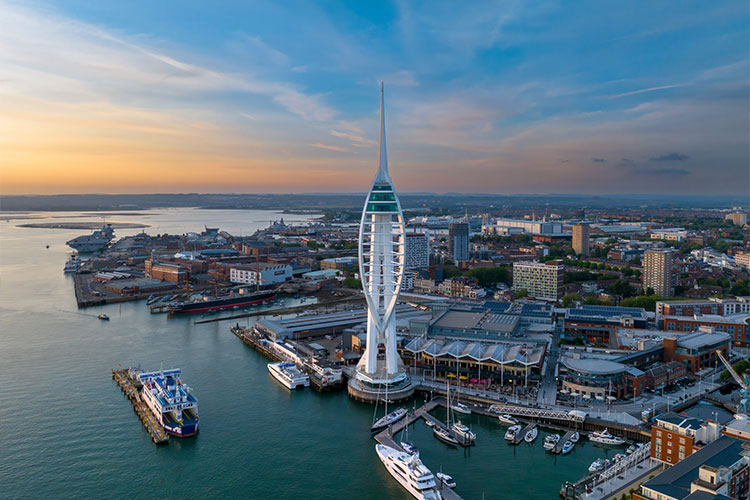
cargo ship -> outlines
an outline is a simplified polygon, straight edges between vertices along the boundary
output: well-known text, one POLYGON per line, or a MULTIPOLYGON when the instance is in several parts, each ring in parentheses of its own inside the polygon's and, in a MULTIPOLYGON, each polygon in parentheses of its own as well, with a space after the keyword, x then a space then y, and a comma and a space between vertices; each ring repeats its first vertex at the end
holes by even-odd
POLYGON ((177 314, 194 313, 219 310, 237 307, 242 307, 269 301, 274 299, 276 292, 272 290, 246 293, 241 293, 237 295, 218 296, 203 296, 197 300, 173 303, 167 306, 169 314, 177 314))
POLYGON ((198 403, 190 388, 182 383, 180 378, 181 374, 181 369, 170 369, 151 372, 143 372, 138 374, 138 379, 142 383, 141 398, 146 404, 157 420, 169 434, 180 437, 186 437, 194 435, 198 432, 199 421, 198 412, 198 403))

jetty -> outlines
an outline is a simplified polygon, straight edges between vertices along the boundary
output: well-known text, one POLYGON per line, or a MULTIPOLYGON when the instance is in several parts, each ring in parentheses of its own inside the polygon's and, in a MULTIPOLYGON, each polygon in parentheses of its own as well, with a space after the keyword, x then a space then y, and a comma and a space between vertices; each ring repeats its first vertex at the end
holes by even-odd
POLYGON ((555 446, 551 451, 555 454, 560 454, 564 445, 575 433, 575 431, 567 431, 560 440, 559 439, 555 446))
MULTIPOLYGON (((444 424, 429 413, 438 406, 447 404, 444 399, 440 398, 431 401, 413 411, 409 411, 407 416, 375 435, 374 438, 378 443, 403 451, 400 445, 392 438, 407 427, 422 419, 426 421, 431 421, 437 426, 445 428, 444 424)), ((444 500, 463 500, 453 489, 449 488, 436 478, 441 495, 444 500)))
POLYGON ((140 396, 140 392, 142 385, 135 375, 131 368, 112 370, 112 377, 132 404, 133 408, 151 437, 155 444, 163 444, 168 442, 169 436, 148 407, 142 400, 140 396))
POLYGON ((512 442, 512 443, 516 445, 523 441, 527 433, 536 427, 536 425, 533 421, 524 427, 521 432, 515 434, 514 438, 512 442))

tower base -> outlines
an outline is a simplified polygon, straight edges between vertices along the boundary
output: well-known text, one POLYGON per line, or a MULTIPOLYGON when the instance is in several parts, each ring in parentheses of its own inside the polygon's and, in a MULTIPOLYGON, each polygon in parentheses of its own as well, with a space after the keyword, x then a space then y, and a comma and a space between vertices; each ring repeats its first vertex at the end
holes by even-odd
POLYGON ((394 374, 387 374, 385 368, 383 360, 378 360, 378 368, 374 374, 365 373, 363 365, 357 367, 356 374, 348 381, 348 393, 351 398, 363 402, 374 404, 378 402, 384 402, 387 396, 388 402, 396 402, 411 398, 414 393, 415 385, 411 380, 402 363, 399 363, 399 371, 394 374))

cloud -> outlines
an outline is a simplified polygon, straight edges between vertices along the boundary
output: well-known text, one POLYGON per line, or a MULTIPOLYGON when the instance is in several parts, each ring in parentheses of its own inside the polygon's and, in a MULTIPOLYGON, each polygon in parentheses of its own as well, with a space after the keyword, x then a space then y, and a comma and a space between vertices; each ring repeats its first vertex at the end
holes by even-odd
POLYGON ((382 81, 387 86, 398 86, 411 87, 419 85, 414 71, 406 70, 402 70, 390 74, 384 75, 378 78, 377 82, 379 85, 382 81))
POLYGON ((607 163, 607 160, 603 158, 591 158, 591 161, 595 163, 607 163))
POLYGON ((290 68, 290 71, 298 73, 304 73, 308 71, 308 66, 306 65, 298 65, 300 66, 295 66, 290 68))
POLYGON ((653 169, 643 168, 633 170, 633 173, 644 175, 659 176, 686 176, 691 173, 688 169, 674 168, 657 168, 653 169))
POLYGON ((376 144, 376 141, 363 137, 359 135, 348 133, 335 130, 330 130, 330 134, 335 137, 346 139, 354 142, 361 146, 364 145, 372 145, 376 144))
POLYGON ((615 99, 638 94, 647 93, 656 91, 684 87, 691 84, 688 83, 683 83, 679 84, 676 84, 660 86, 641 89, 618 94, 609 96, 610 99, 615 99))
MULTIPOLYGON (((40 100, 91 102, 99 100, 117 101, 132 106, 134 102, 151 107, 163 107, 167 99, 177 100, 186 96, 193 99, 223 92, 237 92, 264 96, 294 114, 311 121, 328 121, 338 112, 324 104, 320 95, 309 94, 291 83, 240 73, 229 74, 190 62, 191 55, 180 56, 166 53, 147 37, 114 32, 49 11, 38 11, 18 5, 6 4, 3 8, 2 28, 0 32, 0 46, 4 47, 0 70, 11 82, 5 85, 4 91, 40 100)), ((271 60, 282 62, 288 59, 286 55, 268 46, 258 38, 244 35, 244 39, 271 60)))
POLYGON ((684 161, 690 158, 690 156, 682 154, 677 152, 665 154, 659 156, 650 158, 650 161, 684 161))
POLYGON ((349 152, 349 150, 348 149, 336 146, 323 144, 319 143, 314 143, 309 145, 317 148, 322 149, 339 152, 349 152))
POLYGON ((289 57, 282 52, 270 46, 264 42, 257 36, 251 36, 245 33, 240 33, 240 38, 247 43, 269 61, 278 64, 285 64, 289 61, 289 57))

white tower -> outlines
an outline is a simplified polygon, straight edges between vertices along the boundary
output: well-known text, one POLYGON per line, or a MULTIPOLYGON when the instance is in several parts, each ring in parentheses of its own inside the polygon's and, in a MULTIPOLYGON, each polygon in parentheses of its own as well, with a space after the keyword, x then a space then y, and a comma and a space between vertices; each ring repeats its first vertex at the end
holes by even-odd
POLYGON ((378 169, 366 199, 362 214, 359 235, 359 268, 368 309, 366 350, 357 367, 356 377, 353 381, 355 388, 372 394, 392 388, 397 391, 409 385, 409 378, 398 354, 396 343, 395 308, 404 275, 404 257, 405 227, 401 207, 388 172, 383 95, 383 89, 381 84, 379 147, 378 158, 378 169), (384 357, 378 354, 384 345, 384 357))

